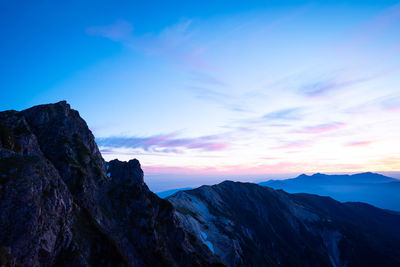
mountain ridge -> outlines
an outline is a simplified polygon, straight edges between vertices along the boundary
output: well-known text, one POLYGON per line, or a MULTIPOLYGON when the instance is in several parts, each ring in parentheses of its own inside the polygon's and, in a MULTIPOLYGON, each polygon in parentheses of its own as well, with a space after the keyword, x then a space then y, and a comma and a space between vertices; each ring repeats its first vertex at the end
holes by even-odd
POLYGON ((197 236, 206 236, 203 240, 211 243, 216 254, 225 260, 229 266, 396 266, 400 263, 400 231, 396 229, 400 220, 400 216, 374 207, 364 203, 341 203, 329 197, 324 197, 308 194, 290 194, 283 191, 248 183, 225 181, 219 184, 211 186, 203 186, 193 190, 181 191, 167 198, 174 206, 183 227, 197 236))
POLYGON ((271 187, 277 189, 282 189, 290 193, 308 193, 326 196, 330 196, 342 202, 353 201, 365 202, 378 207, 385 209, 400 211, 400 180, 377 173, 366 172, 349 175, 330 175, 318 173, 311 175, 302 174, 294 178, 279 180, 271 180, 259 183, 261 185, 271 187))
POLYGON ((362 182, 366 182, 365 179, 368 178, 375 178, 376 181, 381 182, 400 181, 399 179, 394 178, 383 175, 378 173, 372 172, 365 172, 350 174, 326 174, 317 172, 311 175, 304 174, 301 174, 294 178, 280 179, 281 180, 272 179, 264 182, 260 182, 259 184, 268 183, 268 182, 277 181, 284 181, 296 179, 304 179, 315 178, 319 179, 324 178, 355 178, 359 178, 365 180, 362 182))

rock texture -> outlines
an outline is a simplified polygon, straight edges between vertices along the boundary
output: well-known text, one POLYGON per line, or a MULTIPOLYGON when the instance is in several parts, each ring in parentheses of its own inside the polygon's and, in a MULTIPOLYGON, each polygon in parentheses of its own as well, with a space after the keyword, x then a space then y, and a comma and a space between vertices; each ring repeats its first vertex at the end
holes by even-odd
POLYGON ((91 132, 79 114, 64 101, 54 104, 37 106, 20 112, 14 111, 0 112, 0 266, 197 266, 208 266, 219 265, 220 260, 201 242, 191 234, 186 232, 180 227, 172 205, 167 201, 160 199, 148 189, 143 180, 143 173, 137 160, 122 162, 115 160, 108 163, 103 160, 91 132))
POLYGON ((368 266, 400 266, 400 213, 382 210, 364 203, 341 203, 327 197, 305 194, 290 194, 283 191, 248 183, 238 183, 227 181, 213 186, 203 186, 194 190, 181 191, 167 198, 175 207, 182 226, 198 238, 231 266, 368 266))

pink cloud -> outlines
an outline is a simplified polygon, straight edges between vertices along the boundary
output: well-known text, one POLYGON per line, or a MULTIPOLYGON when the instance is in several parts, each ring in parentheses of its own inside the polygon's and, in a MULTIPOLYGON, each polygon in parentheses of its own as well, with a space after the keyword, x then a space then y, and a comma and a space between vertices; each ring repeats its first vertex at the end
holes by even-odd
POLYGON ((141 149, 145 151, 155 152, 176 153, 180 153, 186 149, 196 149, 206 151, 217 151, 224 150, 230 146, 230 144, 220 140, 221 136, 205 136, 194 138, 176 138, 176 134, 169 134, 165 135, 161 135, 146 137, 114 137, 100 138, 96 139, 97 142, 102 148, 101 152, 110 154, 113 153, 119 153, 117 148, 124 148, 141 149))
POLYGON ((354 141, 356 142, 351 142, 346 144, 346 146, 367 146, 372 143, 374 142, 372 141, 354 141))
POLYGON ((311 140, 305 140, 301 141, 296 141, 287 143, 280 146, 274 147, 272 148, 275 149, 290 149, 303 148, 308 146, 313 143, 311 140))
POLYGON ((386 109, 386 111, 391 112, 400 112, 400 105, 398 106, 394 106, 386 109))
POLYGON ((173 134, 169 134, 167 135, 163 135, 155 136, 151 138, 144 138, 142 139, 144 140, 139 142, 144 145, 149 146, 157 145, 161 143, 166 143, 173 138, 174 138, 175 135, 173 134))

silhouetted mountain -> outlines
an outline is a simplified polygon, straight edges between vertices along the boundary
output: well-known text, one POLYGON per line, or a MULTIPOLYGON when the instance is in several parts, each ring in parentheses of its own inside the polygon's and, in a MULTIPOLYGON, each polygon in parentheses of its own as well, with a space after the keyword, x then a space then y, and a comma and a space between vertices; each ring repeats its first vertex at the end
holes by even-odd
POLYGON ((394 212, 382 210, 364 203, 341 203, 330 198, 307 194, 290 194, 283 191, 248 183, 243 183, 227 181, 213 186, 203 186, 193 190, 181 191, 167 198, 175 207, 182 226, 188 231, 202 240, 214 253, 222 258, 231 266, 400 266, 400 216, 394 212))
POLYGON ((400 180, 374 173, 368 172, 359 174, 347 175, 327 175, 318 173, 310 176, 303 174, 295 178, 283 180, 272 180, 260 183, 260 185, 271 187, 277 189, 282 189, 290 193, 310 193, 325 196, 329 196, 335 199, 343 202, 348 201, 354 201, 365 202, 381 208, 400 211, 400 180))
POLYGON ((217 259, 208 248, 192 235, 187 233, 180 227, 172 205, 168 201, 161 199, 151 192, 143 181, 143 173, 137 160, 122 162, 115 160, 108 163, 103 160, 92 134, 78 112, 74 110, 65 101, 54 104, 37 106, 20 112, 14 111, 0 112, 0 266, 11 266, 19 264, 25 266, 208 266, 218 263, 217 259))

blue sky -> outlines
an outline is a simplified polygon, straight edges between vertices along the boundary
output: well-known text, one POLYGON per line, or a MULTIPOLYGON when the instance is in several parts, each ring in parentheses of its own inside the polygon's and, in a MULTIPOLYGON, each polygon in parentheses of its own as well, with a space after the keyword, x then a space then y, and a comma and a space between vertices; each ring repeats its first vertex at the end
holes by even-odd
POLYGON ((228 1, 149 1, 34 1, 2 1, 0 5, 2 37, 0 45, 1 73, 0 109, 22 109, 38 104, 66 100, 79 111, 94 133, 105 159, 118 158, 124 160, 135 157, 140 160, 151 184, 162 183, 167 187, 178 185, 173 180, 180 180, 179 185, 191 185, 203 177, 226 177, 234 175, 243 180, 264 176, 318 172, 396 171, 400 168, 400 6, 396 1, 228 1))

